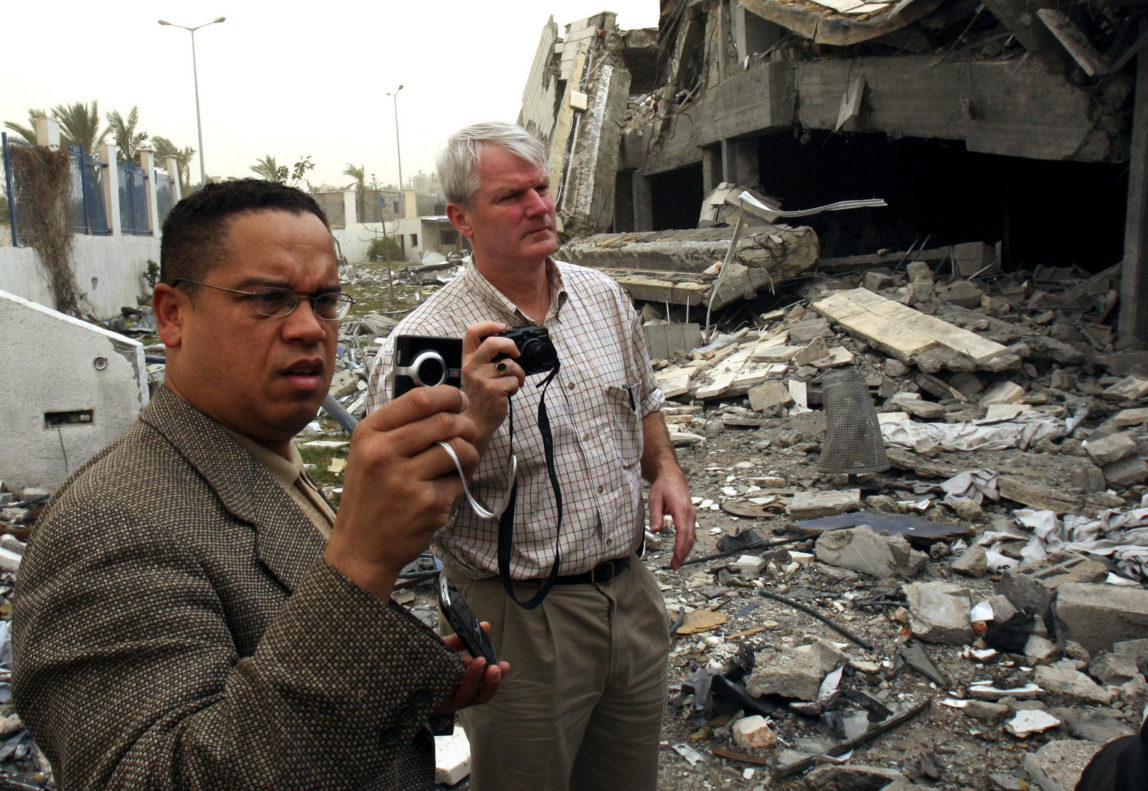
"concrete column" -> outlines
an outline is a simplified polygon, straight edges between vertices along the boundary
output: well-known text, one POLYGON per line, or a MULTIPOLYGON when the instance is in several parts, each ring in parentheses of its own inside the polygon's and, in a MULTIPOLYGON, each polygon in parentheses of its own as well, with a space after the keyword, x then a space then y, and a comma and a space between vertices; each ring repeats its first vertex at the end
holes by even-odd
POLYGON ((58 149, 61 144, 61 133, 59 124, 56 120, 49 118, 38 118, 33 121, 37 145, 54 149, 58 149))
POLYGON ((652 196, 648 177, 639 172, 635 172, 632 181, 633 198, 634 230, 638 232, 653 230, 652 204, 652 196))
POLYGON ((745 186, 758 186, 759 179, 759 164, 755 140, 741 140, 727 139, 722 141, 721 150, 724 181, 745 186))
MULTIPOLYGON (((1145 302, 1148 279, 1148 55, 1142 50, 1137 56, 1137 73, 1135 87, 1134 112, 1131 133, 1129 184, 1126 213, 1125 239, 1120 291, 1120 310, 1118 320, 1118 344, 1121 348, 1136 347, 1142 348, 1148 341, 1148 306, 1145 302)), ((1146 24, 1140 24, 1141 33, 1146 30, 1146 24)))
POLYGON ((417 192, 412 189, 402 191, 403 201, 403 217, 414 218, 419 216, 417 206, 417 192))
POLYGON ((164 158, 164 167, 167 173, 173 182, 173 195, 176 202, 182 199, 181 188, 181 183, 177 157, 173 155, 166 155, 164 158))
POLYGON ((108 224, 112 237, 122 237, 122 227, 120 211, 117 148, 112 144, 105 144, 100 147, 99 153, 104 169, 103 187, 108 224))
POLYGON ((343 195, 345 222, 345 228, 349 229, 355 226, 358 222, 356 202, 356 194, 355 190, 344 190, 343 195))
POLYGON ((146 191, 146 198, 149 227, 153 236, 160 236, 155 170, 155 151, 149 148, 142 148, 140 152, 140 165, 144 172, 147 184, 146 191))
POLYGON ((702 149, 703 189, 704 194, 717 187, 722 180, 723 171, 722 160, 722 147, 710 146, 702 149))

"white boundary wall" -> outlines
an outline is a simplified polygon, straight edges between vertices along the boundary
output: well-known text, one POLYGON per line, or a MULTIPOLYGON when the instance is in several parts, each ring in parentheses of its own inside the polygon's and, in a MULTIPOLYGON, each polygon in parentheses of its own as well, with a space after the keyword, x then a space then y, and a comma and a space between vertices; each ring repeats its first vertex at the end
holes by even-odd
MULTIPOLYGON (((108 318, 119 315, 121 307, 138 307, 138 299, 149 293, 144 277, 149 259, 159 263, 160 239, 150 236, 131 236, 109 237, 73 234, 72 258, 78 286, 93 314, 99 318, 108 318)), ((0 289, 52 309, 55 303, 46 274, 35 251, 25 247, 18 248, 0 246, 0 289)))

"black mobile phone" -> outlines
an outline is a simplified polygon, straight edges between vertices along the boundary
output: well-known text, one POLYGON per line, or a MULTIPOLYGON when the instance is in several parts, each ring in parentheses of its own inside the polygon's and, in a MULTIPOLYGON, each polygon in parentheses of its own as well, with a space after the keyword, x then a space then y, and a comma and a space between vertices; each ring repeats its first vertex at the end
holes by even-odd
POLYGON ((395 338, 393 359, 394 373, 393 396, 396 398, 415 387, 447 384, 461 388, 462 339, 455 338, 402 335, 395 338))
POLYGON ((491 664, 497 664, 495 649, 488 636, 455 586, 444 574, 439 574, 438 599, 441 611, 452 628, 460 638, 463 644, 473 657, 483 657, 491 664))

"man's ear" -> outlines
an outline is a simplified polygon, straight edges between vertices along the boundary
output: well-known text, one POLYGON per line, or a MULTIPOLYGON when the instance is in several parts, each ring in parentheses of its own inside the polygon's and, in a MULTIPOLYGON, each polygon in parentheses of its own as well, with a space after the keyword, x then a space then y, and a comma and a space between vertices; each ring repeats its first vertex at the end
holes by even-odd
POLYGON ((155 315, 158 333, 166 348, 179 348, 182 340, 182 324, 186 311, 190 309, 190 299, 187 293, 175 287, 162 283, 157 283, 153 290, 153 310, 155 315))
POLYGON ((464 238, 474 239, 474 231, 469 221, 466 209, 458 204, 452 203, 447 203, 447 217, 464 238))

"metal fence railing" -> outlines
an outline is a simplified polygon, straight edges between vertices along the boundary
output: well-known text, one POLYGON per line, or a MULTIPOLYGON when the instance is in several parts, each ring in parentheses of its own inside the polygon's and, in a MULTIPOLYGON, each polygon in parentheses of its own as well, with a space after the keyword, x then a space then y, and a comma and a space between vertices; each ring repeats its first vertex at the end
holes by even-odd
POLYGON ((17 231, 17 216, 16 211, 17 201, 10 159, 10 147, 16 147, 24 144, 15 140, 9 140, 6 133, 0 133, 0 145, 2 149, 5 184, 5 193, 8 197, 8 220, 10 224, 11 241, 13 246, 18 246, 17 231))
POLYGON ((102 167, 99 161, 84 151, 82 147, 71 144, 66 144, 71 157, 72 182, 71 187, 71 195, 72 231, 93 235, 108 235, 112 232, 107 221, 102 183, 102 167))
POLYGON ((130 162, 117 160, 118 171, 121 229, 124 234, 139 235, 147 235, 151 234, 147 208, 147 177, 143 170, 130 162))
POLYGON ((169 174, 158 169, 153 169, 156 181, 156 196, 158 221, 160 228, 175 202, 175 192, 174 181, 169 174))

